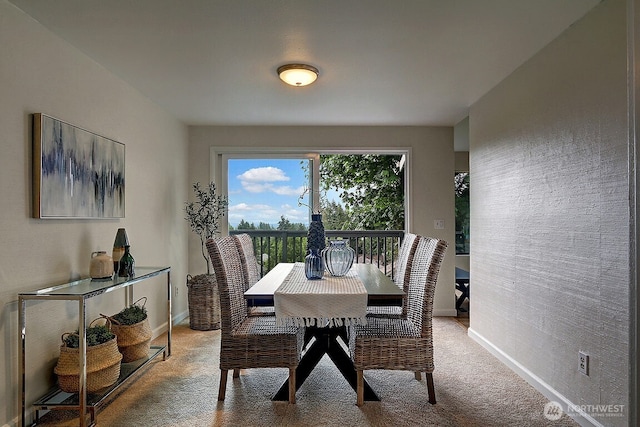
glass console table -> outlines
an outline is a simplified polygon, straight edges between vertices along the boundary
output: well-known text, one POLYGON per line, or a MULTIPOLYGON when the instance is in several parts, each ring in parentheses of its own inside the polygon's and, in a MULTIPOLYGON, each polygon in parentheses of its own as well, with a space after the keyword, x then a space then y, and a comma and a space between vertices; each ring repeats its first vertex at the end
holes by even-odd
POLYGON ((112 393, 133 376, 135 372, 142 368, 159 355, 163 354, 163 360, 170 356, 172 327, 171 308, 171 290, 170 267, 135 267, 135 277, 125 278, 115 276, 111 279, 83 279, 34 291, 19 294, 19 334, 21 341, 19 348, 21 407, 21 422, 23 427, 27 426, 26 389, 25 365, 27 300, 47 301, 58 300, 78 302, 78 329, 80 338, 79 359, 79 393, 67 393, 55 387, 33 403, 36 410, 36 417, 33 425, 37 424, 41 410, 62 409, 75 409, 79 411, 80 426, 85 427, 87 423, 87 410, 90 416, 90 425, 95 425, 95 411, 112 393), (126 306, 131 305, 133 300, 133 285, 161 274, 167 274, 166 290, 167 294, 167 340, 165 346, 151 346, 148 357, 129 363, 122 363, 120 377, 114 385, 95 393, 86 393, 86 300, 119 289, 126 289, 126 306))

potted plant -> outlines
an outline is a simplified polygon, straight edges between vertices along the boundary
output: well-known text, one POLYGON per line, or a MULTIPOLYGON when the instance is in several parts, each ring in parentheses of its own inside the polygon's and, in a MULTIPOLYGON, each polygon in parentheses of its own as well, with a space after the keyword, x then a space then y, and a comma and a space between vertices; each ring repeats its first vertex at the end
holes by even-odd
POLYGON ((118 349, 123 356, 122 363, 128 363, 149 356, 150 343, 152 336, 152 331, 148 319, 146 307, 146 297, 142 297, 132 305, 123 309, 118 313, 110 317, 101 315, 111 321, 111 328, 113 332, 117 337, 117 341, 118 349), (141 300, 145 300, 141 305, 137 305, 141 300))
POLYGON ((201 252, 206 264, 207 273, 193 276, 187 275, 190 328, 200 330, 220 329, 220 320, 219 299, 215 277, 211 272, 211 261, 206 246, 207 240, 216 236, 219 230, 219 222, 226 212, 229 199, 216 193, 215 183, 210 182, 208 188, 203 189, 197 181, 193 186, 196 202, 187 202, 185 208, 186 218, 192 231, 199 236, 201 243, 201 252))
MULTIPOLYGON (((104 325, 92 326, 95 319, 86 330, 86 358, 87 362, 86 369, 86 388, 88 392, 93 392, 112 385, 119 379, 122 355, 118 350, 116 335, 111 331, 109 321, 104 325)), ((58 376, 58 382, 61 390, 71 393, 79 392, 79 331, 77 330, 73 333, 66 333, 62 335, 62 344, 60 348, 60 356, 53 372, 58 376)))

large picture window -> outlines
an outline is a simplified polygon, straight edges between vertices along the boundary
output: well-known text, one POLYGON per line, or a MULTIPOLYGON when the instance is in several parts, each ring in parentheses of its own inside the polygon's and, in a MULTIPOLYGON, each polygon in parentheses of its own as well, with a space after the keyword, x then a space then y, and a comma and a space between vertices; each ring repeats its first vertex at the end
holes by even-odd
POLYGON ((405 154, 350 154, 330 153, 271 157, 265 156, 230 156, 226 163, 226 188, 229 199, 229 230, 248 229, 259 230, 306 229, 309 223, 311 213, 322 212, 326 229, 337 230, 405 230, 405 154))

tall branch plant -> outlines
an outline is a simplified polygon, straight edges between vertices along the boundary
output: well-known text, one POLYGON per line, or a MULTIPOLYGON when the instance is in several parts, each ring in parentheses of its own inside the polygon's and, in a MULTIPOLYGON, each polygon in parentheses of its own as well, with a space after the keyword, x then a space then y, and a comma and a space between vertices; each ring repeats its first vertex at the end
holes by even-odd
POLYGON ((201 251, 207 265, 207 274, 211 273, 211 263, 206 246, 206 241, 219 233, 219 221, 225 215, 228 205, 228 201, 227 197, 217 194, 215 183, 210 182, 208 188, 203 189, 198 181, 192 186, 197 200, 194 202, 186 202, 185 210, 186 214, 185 218, 188 222, 191 229, 200 237, 201 243, 201 251))

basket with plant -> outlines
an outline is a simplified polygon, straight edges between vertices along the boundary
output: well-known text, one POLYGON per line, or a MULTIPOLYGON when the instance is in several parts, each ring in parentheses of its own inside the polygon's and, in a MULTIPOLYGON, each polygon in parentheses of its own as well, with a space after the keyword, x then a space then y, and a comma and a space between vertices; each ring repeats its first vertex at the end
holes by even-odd
MULTIPOLYGON (((95 319, 86 329, 86 388, 88 392, 94 392, 112 385, 119 379, 122 355, 118 350, 116 336, 111 330, 109 320, 103 325, 92 326, 95 321, 100 319, 95 319)), ((69 393, 75 393, 79 391, 79 346, 80 342, 79 331, 77 330, 73 333, 64 333, 61 338, 60 356, 53 371, 57 376, 60 389, 69 393)))
POLYGON ((228 200, 225 196, 217 194, 215 185, 212 181, 206 189, 201 188, 200 183, 196 182, 193 187, 197 202, 187 202, 185 208, 186 218, 191 229, 199 236, 201 244, 201 252, 207 268, 206 274, 192 275, 187 275, 189 318, 190 328, 196 330, 212 330, 220 328, 220 307, 218 289, 215 274, 211 274, 211 261, 206 248, 206 241, 218 235, 220 219, 225 215, 228 204, 228 200))
POLYGON ((113 332, 117 337, 117 345, 123 356, 122 363, 128 363, 143 358, 148 357, 152 332, 148 320, 147 311, 145 307, 147 298, 143 296, 133 304, 125 308, 118 313, 112 316, 101 315, 111 322, 111 328, 113 332), (140 306, 140 301, 143 301, 140 306))

